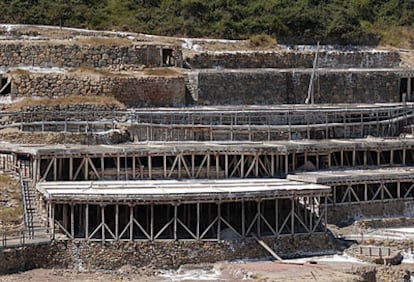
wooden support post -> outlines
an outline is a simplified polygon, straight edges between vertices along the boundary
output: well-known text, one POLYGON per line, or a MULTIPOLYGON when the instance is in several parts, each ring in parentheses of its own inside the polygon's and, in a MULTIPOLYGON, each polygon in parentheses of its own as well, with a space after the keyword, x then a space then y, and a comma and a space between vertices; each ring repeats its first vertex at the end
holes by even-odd
POLYGON ((377 166, 380 166, 381 164, 381 160, 380 156, 381 152, 379 149, 377 152, 377 166))
POLYGON ((197 215, 196 224, 196 234, 197 240, 200 240, 200 204, 201 203, 197 202, 197 213, 196 217, 197 215))
POLYGON ((356 166, 356 151, 357 150, 353 149, 352 154, 352 166, 356 166))
POLYGON ((402 165, 406 165, 406 148, 404 145, 403 149, 402 164, 402 165))
POLYGON ((89 160, 90 160, 89 156, 85 156, 84 171, 84 180, 88 180, 89 178, 89 160))
POLYGON ((364 185, 364 201, 368 201, 368 185, 366 182, 364 185))
POLYGON ((210 175, 210 164, 211 166, 210 161, 211 163, 210 156, 210 151, 207 151, 206 154, 207 154, 206 157, 206 166, 207 174, 207 178, 211 178, 210 175))
POLYGON ((277 197, 275 200, 275 231, 278 236, 279 234, 279 200, 277 197))
POLYGON ((367 165, 367 156, 368 152, 366 151, 364 151, 363 154, 363 160, 364 164, 363 164, 365 168, 367 165))
POLYGON ((101 204, 100 206, 101 210, 101 230, 102 242, 105 242, 105 206, 101 204))
POLYGON ((101 179, 104 180, 105 172, 105 162, 103 154, 100 158, 101 166, 101 179))
POLYGON ((86 203, 85 210, 85 238, 88 242, 89 240, 89 205, 90 204, 86 203))
POLYGON ((225 152, 225 176, 223 177, 228 178, 229 176, 229 167, 228 158, 228 154, 229 153, 225 152))
POLYGON ((71 155, 69 158, 69 180, 72 181, 73 179, 73 158, 71 155))
POLYGON ((154 241, 154 206, 151 202, 150 209, 150 235, 151 241, 154 241))
POLYGON ((68 222, 68 206, 70 205, 66 204, 62 204, 63 208, 63 221, 62 219, 63 227, 67 230, 69 230, 70 224, 70 222, 68 222))
POLYGON ((134 217, 133 213, 134 211, 134 207, 131 203, 129 206, 130 207, 129 222, 129 226, 130 230, 129 235, 129 240, 132 241, 133 241, 133 237, 134 223, 134 217))
POLYGON ((320 163, 319 154, 317 151, 316 156, 316 167, 319 171, 320 165, 320 163))
POLYGON ((55 239, 55 205, 53 202, 51 205, 51 220, 52 226, 51 224, 52 234, 52 239, 55 239))
POLYGON ((74 204, 72 203, 70 204, 71 210, 70 208, 71 212, 70 210, 71 214, 70 215, 71 233, 71 239, 74 239, 75 238, 74 225, 75 227, 74 218, 74 204))
POLYGON ((242 238, 245 238, 246 236, 245 231, 246 233, 245 226, 245 204, 244 200, 242 200, 241 205, 241 218, 242 234, 242 238))
POLYGON ((135 153, 133 153, 132 158, 132 177, 134 181, 136 178, 136 164, 135 153))
POLYGON ((220 172, 219 157, 219 153, 216 152, 215 154, 215 158, 216 174, 216 178, 219 179, 220 177, 220 172))
POLYGON ((53 159, 53 177, 54 181, 57 181, 57 159, 56 154, 53 159))
POLYGON ((166 180, 167 176, 167 157, 165 152, 163 155, 163 176, 166 180))
POLYGON ((304 165, 306 166, 308 159, 308 152, 306 151, 304 151, 304 165))
POLYGON ((257 202, 257 215, 258 213, 257 222, 257 235, 260 239, 261 235, 261 202, 259 199, 257 202))
POLYGON ((397 199, 400 199, 401 197, 401 181, 399 180, 397 180, 397 199))
POLYGON ((148 158, 148 173, 149 175, 148 174, 149 179, 152 179, 152 158, 150 154, 149 154, 147 158, 148 158))
POLYGON ((119 239, 119 204, 116 204, 115 207, 115 240, 118 241, 119 239))
MULTIPOLYGON (((324 231, 326 234, 327 230, 327 226, 328 222, 327 213, 328 215, 327 210, 327 197, 324 197, 324 221, 325 219, 324 226, 324 231)), ((318 202, 320 203, 320 199, 318 202)))
POLYGON ((116 159, 116 164, 117 168, 116 166, 117 172, 117 180, 120 180, 120 156, 118 152, 116 159))
POLYGON ((289 154, 287 153, 284 155, 285 159, 285 174, 288 175, 289 171, 289 154))
POLYGON ((195 152, 192 152, 191 157, 191 177, 194 178, 195 176, 195 152))
POLYGON ((38 160, 37 156, 35 157, 32 156, 33 165, 32 168, 32 178, 33 178, 35 183, 39 182, 38 181, 38 176, 37 172, 38 160))
POLYGON ((240 178, 244 178, 244 165, 245 167, 244 155, 245 154, 241 153, 240 169, 240 178))
POLYGON ((220 241, 221 239, 221 233, 220 235, 221 231, 221 202, 217 203, 217 219, 218 217, 217 226, 217 240, 220 241))
POLYGON ((275 175, 275 167, 274 163, 275 159, 275 155, 272 153, 270 156, 271 160, 270 158, 270 168, 271 172, 270 173, 270 177, 274 177, 275 175))
MULTIPOLYGON (((310 206, 309 219, 309 227, 310 233, 313 233, 313 216, 315 211, 314 206, 314 202, 313 197, 309 196, 311 197, 307 197, 308 201, 308 205, 310 206)), ((326 203, 325 205, 325 210, 326 208, 326 203)), ((306 206, 305 209, 306 211, 306 206)))
POLYGON ((182 168, 182 153, 178 153, 176 157, 177 157, 178 167, 178 179, 181 179, 182 171, 181 172, 182 168))
POLYGON ((173 229, 174 235, 174 240, 178 240, 177 233, 177 222, 178 212, 178 208, 176 203, 175 202, 173 206, 174 208, 174 220, 173 222, 174 226, 173 224, 174 231, 173 229))
POLYGON ((291 200, 291 232, 292 236, 294 234, 295 220, 295 202, 296 196, 294 196, 291 200))
POLYGON ((128 167, 127 158, 128 160, 127 154, 128 153, 124 152, 124 166, 125 176, 125 180, 128 180, 129 179, 128 172, 128 167))
POLYGON ((331 151, 329 151, 327 156, 328 158, 328 168, 331 168, 332 164, 331 161, 331 151))

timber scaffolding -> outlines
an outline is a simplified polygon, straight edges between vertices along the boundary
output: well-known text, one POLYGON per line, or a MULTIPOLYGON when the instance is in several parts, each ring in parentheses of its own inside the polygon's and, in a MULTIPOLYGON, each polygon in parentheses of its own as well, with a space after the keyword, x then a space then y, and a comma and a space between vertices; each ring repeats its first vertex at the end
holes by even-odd
MULTIPOLYGON (((210 170, 220 174, 221 168, 210 163, 212 149, 216 146, 217 152, 227 152, 226 146, 233 147, 233 151, 249 152, 259 144, 252 143, 245 148, 246 143, 229 144, 189 142, 173 144, 167 143, 150 144, 146 143, 114 146, 50 145, 16 145, 5 143, 1 144, 0 166, 6 169, 19 168, 29 177, 35 180, 37 190, 44 200, 42 208, 48 219, 47 230, 51 230, 53 237, 56 231, 63 233, 70 239, 93 240, 103 241, 110 240, 204 240, 211 241, 245 239, 245 238, 290 236, 298 234, 326 233, 326 201, 331 189, 327 186, 302 183, 284 179, 243 179, 239 176, 232 176, 232 179, 205 179, 209 178, 221 178, 215 174, 209 175, 210 170), (181 150, 205 153, 202 158, 191 154, 193 174, 179 177, 170 171, 180 168, 189 173, 188 159, 180 154, 181 150), (160 160, 173 166, 163 175, 168 178, 178 178, 182 180, 154 180, 160 160), (141 173, 148 170, 148 179, 141 173), (154 155, 161 152, 161 160, 154 155), (80 181, 93 179, 102 181, 80 181), (105 177, 113 180, 105 181, 105 177)), ((244 169, 245 161, 239 161, 239 165, 244 169)))
POLYGON ((305 172, 299 172, 288 176, 288 179, 310 183, 315 183, 323 185, 328 185, 332 187, 332 194, 328 199, 328 204, 333 205, 337 205, 373 201, 378 201, 398 199, 414 199, 414 167, 405 167, 403 168, 392 168, 370 169, 361 170, 355 169, 305 172))
MULTIPOLYGON (((206 123, 211 129, 224 125, 234 129, 234 123, 251 128, 255 124, 267 130, 273 124, 280 130, 288 125, 289 138, 298 140, 268 141, 270 134, 260 142, 244 141, 232 131, 230 140, 222 141, 139 142, 115 145, 18 145, 0 142, 0 169, 20 169, 24 177, 32 178, 34 184, 30 189, 36 189, 43 201, 42 209, 48 220, 48 231, 61 232, 71 239, 94 240, 201 240, 243 239, 267 236, 275 237, 324 232, 328 207, 332 207, 337 198, 353 200, 354 193, 361 202, 375 202, 381 194, 381 200, 387 200, 388 192, 403 194, 402 200, 410 200, 414 188, 405 182, 395 191, 385 186, 371 187, 367 180, 366 198, 359 197, 360 192, 349 186, 336 189, 329 183, 314 190, 304 190, 307 194, 297 194, 312 180, 304 178, 301 184, 289 179, 280 186, 280 179, 292 173, 309 170, 349 168, 374 169, 398 166, 403 169, 414 164, 414 139, 404 138, 325 139, 313 140, 321 137, 330 138, 333 132, 348 132, 352 136, 366 135, 368 131, 383 136, 400 134, 402 127, 411 123, 413 115, 413 104, 389 104, 385 105, 357 105, 345 109, 341 106, 302 106, 259 109, 253 106, 244 111, 238 108, 222 110, 218 108, 206 108, 201 113, 194 109, 176 113, 174 109, 138 109, 125 112, 116 118, 107 116, 101 121, 115 126, 126 124, 141 126, 143 121, 149 121, 152 126, 169 122, 168 127, 173 129, 177 126, 194 126, 190 122, 206 123), (247 186, 255 191, 228 191, 221 186, 247 186), (302 140, 294 129, 295 125, 306 129, 308 140, 302 140), (195 188, 205 184, 205 189, 197 194, 195 188), (135 189, 136 193, 130 198, 127 192, 135 189), (151 191, 151 200, 146 196, 145 191, 151 191), (168 185, 175 185, 174 190, 168 190, 168 185), (318 129, 325 134, 315 136, 318 129), (322 120, 329 120, 321 129, 322 120), (270 196, 266 188, 272 186, 270 196), (217 196, 211 191, 220 191, 217 196), (335 125, 332 131, 327 127, 335 125), (310 130, 314 124, 315 131, 310 130)), ((78 122, 76 115, 62 119, 59 112, 40 120, 43 125, 56 122, 78 122)), ((31 113, 30 123, 22 123, 21 129, 35 129, 38 115, 31 113)), ((99 125, 99 113, 95 113, 95 120, 90 119, 86 113, 86 123, 99 125)), ((29 117, 22 114, 14 118, 21 122, 29 117)), ((211 134, 209 139, 229 138, 211 134)), ((151 135, 146 135, 155 140, 164 139, 151 135)), ((5 126, 12 124, 7 117, 5 126)), ((201 140, 193 135, 187 136, 196 140, 201 140)), ((179 140, 187 139, 177 136, 179 140)))
POLYGON ((414 118, 414 103, 398 104, 349 104, 308 106, 304 105, 258 106, 171 108, 150 108, 134 109, 126 111, 60 111, 50 112, 46 111, 36 112, 5 112, 1 114, 1 128, 16 127, 24 131, 47 131, 88 132, 97 133, 112 129, 127 128, 134 141, 178 141, 182 140, 199 141, 234 141, 238 140, 259 141, 307 139, 350 138, 362 138, 369 135, 381 137, 398 136, 407 125, 411 124, 414 118))
POLYGON ((328 222, 334 223, 360 213, 366 216, 400 215, 403 214, 408 215, 413 213, 411 206, 414 199, 414 169, 413 167, 387 168, 353 169, 355 168, 301 172, 288 175, 288 179, 296 181, 326 185, 331 187, 331 194, 327 199, 327 204, 330 211, 328 222), (376 205, 370 208, 369 205, 376 205), (348 211, 344 214, 344 209, 348 211))
POLYGON ((326 208, 319 208, 324 202, 326 207, 326 196, 331 192, 328 186, 309 184, 281 179, 243 179, 241 180, 195 180, 179 181, 175 180, 147 181, 107 181, 85 182, 39 182, 36 187, 42 194, 47 203, 47 208, 53 232, 61 232, 71 239, 106 241, 133 240, 188 240, 209 241, 232 240, 260 237, 269 237, 290 236, 296 234, 310 234, 326 232, 326 208))
POLYGON ((414 162, 414 139, 402 138, 370 138, 360 139, 302 140, 262 142, 237 141, 227 142, 159 142, 106 145, 18 145, 7 143, 0 143, 0 168, 24 167, 25 177, 30 177, 36 182, 43 180, 48 181, 121 180, 164 179, 188 179, 207 178, 211 179, 281 177, 297 171, 342 168, 367 168, 401 166, 412 166, 414 162))

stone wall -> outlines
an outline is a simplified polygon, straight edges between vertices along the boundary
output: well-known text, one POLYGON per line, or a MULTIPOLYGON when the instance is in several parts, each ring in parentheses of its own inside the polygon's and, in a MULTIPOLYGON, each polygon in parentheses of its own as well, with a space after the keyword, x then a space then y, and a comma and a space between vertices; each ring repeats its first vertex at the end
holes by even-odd
POLYGON ((185 104, 185 91, 184 78, 180 76, 146 76, 122 75, 91 73, 89 74, 72 72, 58 73, 39 73, 23 71, 17 71, 6 74, 11 77, 12 81, 11 93, 13 97, 55 97, 79 95, 82 96, 112 96, 128 107, 153 106, 181 106, 185 104))
MULTIPOLYGON (((0 140, 7 142, 21 144, 50 144, 54 145, 59 144, 71 144, 94 145, 103 144, 107 145, 112 144, 117 144, 132 141, 128 131, 120 129, 122 130, 112 130, 102 133, 93 133, 89 132, 87 133, 63 132, 23 132, 19 131, 15 132, 0 132, 0 140)), ((56 130, 56 126, 54 128, 50 130, 56 130)), ((46 126, 45 131, 49 130, 46 126)))
POLYGON ((414 218, 408 217, 393 217, 389 218, 382 218, 368 219, 358 220, 355 224, 356 228, 369 229, 392 228, 405 227, 414 225, 414 218))
MULTIPOLYGON (((202 105, 243 104, 285 104, 304 103, 307 95, 311 73, 309 70, 225 70, 205 71, 199 72, 198 85, 198 104, 202 105)), ((394 72, 376 70, 368 71, 357 71, 334 70, 330 71, 320 71, 315 82, 315 103, 364 103, 387 102, 400 102, 399 91, 400 75, 394 72)))
MULTIPOLYGON (((76 72, 33 72, 18 70, 3 75, 12 79, 11 92, 13 97, 52 97, 76 95, 113 96, 129 107, 154 106, 181 106, 194 102, 187 100, 185 78, 180 75, 167 76, 159 75, 145 75, 139 72, 128 74, 116 72, 76 72)), ((203 105, 237 105, 250 104, 254 105, 273 104, 291 104, 304 103, 307 95, 311 74, 311 70, 287 70, 257 69, 255 70, 206 70, 199 72, 194 87, 197 91, 194 104, 203 105)), ((373 103, 400 102, 400 80, 403 73, 383 70, 320 70, 314 84, 315 89, 314 96, 315 103, 373 103)))
POLYGON ((372 217, 395 216, 403 216, 405 213, 405 207, 403 199, 393 199, 395 200, 379 201, 372 202, 350 203, 332 206, 328 206, 328 223, 336 223, 345 222, 349 220, 362 218, 365 217, 372 217))
POLYGON ((154 106, 184 106, 187 102, 185 98, 185 90, 184 77, 145 76, 147 77, 124 79, 118 79, 117 82, 112 89, 112 95, 118 100, 129 107, 154 106))
POLYGON ((99 45, 77 44, 69 41, 65 44, 51 41, 39 42, 32 44, 21 42, 10 41, 0 43, 0 67, 6 68, 23 66, 46 67, 73 68, 83 67, 100 68, 121 65, 144 65, 148 67, 158 67, 163 66, 163 49, 173 49, 175 54, 175 66, 182 67, 182 55, 181 49, 176 46, 158 45, 154 44, 136 45, 107 45, 99 45))
POLYGON ((21 247, 0 249, 0 274, 4 274, 9 273, 18 272, 35 268, 40 268, 49 266, 49 260, 50 246, 47 244, 33 244, 21 247))
MULTIPOLYGON (((312 68, 315 56, 315 52, 296 51, 298 52, 289 51, 269 52, 210 52, 200 53, 186 59, 186 63, 192 68, 226 68, 230 69, 253 68, 312 68)), ((330 51, 320 51, 318 55, 318 68, 391 68, 399 66, 400 62, 400 58, 398 52, 377 51, 356 51, 352 52, 330 51)))
MULTIPOLYGON (((127 264, 139 267, 163 268, 165 269, 176 268, 183 264, 205 263, 245 258, 261 258, 271 256, 254 240, 247 241, 224 241, 216 242, 178 241, 150 242, 146 241, 124 242, 98 242, 76 241, 55 241, 47 247, 35 245, 11 249, 0 250, 0 273, 4 273, 38 267, 59 267, 96 270, 115 270, 127 264)), ((268 245, 274 248, 281 257, 293 257, 298 254, 327 251, 332 251, 336 248, 331 236, 321 233, 311 235, 284 236, 276 240, 272 239, 265 239, 268 245)))

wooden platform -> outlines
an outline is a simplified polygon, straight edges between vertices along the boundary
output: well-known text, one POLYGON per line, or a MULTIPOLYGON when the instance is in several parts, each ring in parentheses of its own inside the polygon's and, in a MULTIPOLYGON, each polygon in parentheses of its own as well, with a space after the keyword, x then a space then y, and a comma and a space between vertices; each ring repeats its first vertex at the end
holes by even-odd
POLYGON ((303 181, 303 182, 327 185, 331 184, 352 183, 384 182, 399 181, 414 181, 414 167, 395 167, 391 168, 385 168, 377 169, 373 168, 369 169, 350 169, 340 170, 336 169, 332 170, 327 170, 303 172, 298 172, 287 176, 288 179, 296 181, 303 181))
POLYGON ((198 201, 209 202, 224 202, 234 201, 285 198, 304 196, 327 196, 330 192, 330 187, 317 184, 310 184, 284 179, 229 179, 227 180, 155 180, 133 181, 113 181, 39 182, 37 185, 37 189, 43 196, 45 200, 54 202, 59 201, 112 202, 117 201, 126 202, 130 201, 139 202, 153 202, 160 203, 165 202, 169 203, 177 201, 181 203, 198 201))

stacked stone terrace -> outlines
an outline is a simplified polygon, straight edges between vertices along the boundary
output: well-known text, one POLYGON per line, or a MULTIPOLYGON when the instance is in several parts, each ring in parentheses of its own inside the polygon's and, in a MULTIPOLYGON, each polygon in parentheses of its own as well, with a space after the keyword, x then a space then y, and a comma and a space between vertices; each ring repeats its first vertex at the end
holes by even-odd
POLYGON ((128 106, 128 110, 101 113, 96 111, 41 113, 5 113, 1 126, 33 131, 106 131, 99 123, 112 124, 113 128, 126 128, 130 138, 128 144, 83 145, 1 144, 0 168, 11 171, 24 167, 25 176, 31 178, 38 194, 46 223, 55 239, 58 233, 70 240, 80 240, 87 250, 89 241, 135 242, 134 248, 139 249, 164 240, 175 244, 162 246, 171 254, 177 254, 176 248, 188 250, 167 258, 169 264, 203 260, 203 241, 211 255, 207 260, 265 255, 260 249, 247 244, 236 247, 228 242, 245 242, 257 237, 262 238, 280 254, 291 255, 304 249, 297 243, 306 238, 315 243, 306 250, 320 250, 328 245, 327 223, 345 221, 356 216, 406 215, 411 213, 414 185, 410 168, 414 163, 414 140, 405 132, 414 118, 412 68, 401 68, 398 53, 383 51, 322 50, 316 75, 313 105, 304 105, 313 69, 314 50, 295 51, 286 49, 262 52, 225 52, 191 51, 191 57, 177 45, 140 43, 131 39, 131 35, 123 35, 123 40, 132 40, 129 47, 103 46, 88 48, 79 43, 63 45, 52 40, 35 48, 22 47, 28 42, 12 43, 4 41, 5 56, 17 60, 3 60, 3 89, 10 82, 9 96, 13 99, 23 96, 52 97, 74 95, 96 95, 113 96, 128 106), (32 57, 32 68, 21 67, 13 62, 27 62, 26 56, 32 57), (66 50, 64 61, 54 57, 57 50, 66 50), (21 46, 23 53, 9 46, 21 46), (326 170, 332 171, 333 177, 326 177, 326 170))

